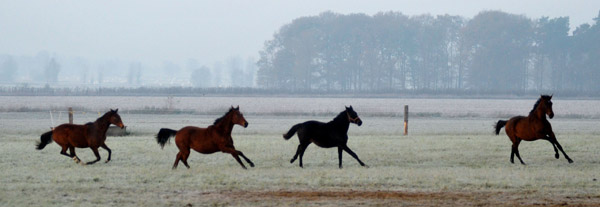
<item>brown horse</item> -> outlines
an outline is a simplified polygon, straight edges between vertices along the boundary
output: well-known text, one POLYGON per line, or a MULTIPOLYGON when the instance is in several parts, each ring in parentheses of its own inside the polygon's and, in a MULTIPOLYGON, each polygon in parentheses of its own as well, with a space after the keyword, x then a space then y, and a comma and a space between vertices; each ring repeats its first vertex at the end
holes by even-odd
POLYGON ((248 124, 241 112, 239 110, 239 106, 235 108, 232 106, 224 116, 215 120, 213 125, 203 128, 191 126, 187 126, 177 131, 166 128, 161 128, 159 132, 156 136, 157 142, 163 147, 170 137, 175 136, 175 142, 179 150, 173 168, 174 170, 178 165, 180 159, 189 170, 190 167, 187 162, 190 152, 190 148, 200 153, 207 154, 211 154, 220 151, 226 153, 230 153, 244 169, 247 169, 240 159, 239 156, 245 159, 251 167, 254 167, 254 163, 247 158, 241 151, 236 150, 233 144, 233 140, 231 135, 234 124, 237 124, 246 128, 248 124))
POLYGON ((525 164, 521 158, 519 153, 518 146, 522 140, 529 141, 534 141, 539 139, 543 139, 549 141, 553 145, 555 153, 555 158, 558 160, 559 156, 557 148, 561 151, 570 164, 573 162, 564 151, 562 147, 558 142, 552 130, 551 123, 547 120, 546 116, 547 114, 551 120, 553 118, 554 114, 551 101, 552 95, 542 95, 535 104, 533 109, 527 117, 521 116, 517 116, 513 117, 507 121, 503 120, 498 121, 495 127, 495 133, 498 135, 502 127, 506 126, 505 129, 506 133, 512 142, 513 142, 510 160, 514 164, 514 156, 515 154, 523 165, 525 164))
POLYGON ((112 110, 112 109, 99 118, 94 123, 90 122, 83 125, 69 124, 63 124, 54 128, 54 129, 41 135, 41 140, 37 145, 37 151, 42 149, 53 140, 62 147, 61 154, 72 158, 76 163, 80 163, 82 161, 75 155, 75 147, 80 148, 91 148, 97 159, 89 162, 85 164, 93 164, 101 159, 98 151, 98 147, 102 147, 108 151, 108 158, 106 162, 111 161, 111 150, 105 145, 106 133, 110 124, 114 124, 121 128, 125 128, 122 122, 117 110, 112 110), (69 148, 70 154, 65 151, 69 148))

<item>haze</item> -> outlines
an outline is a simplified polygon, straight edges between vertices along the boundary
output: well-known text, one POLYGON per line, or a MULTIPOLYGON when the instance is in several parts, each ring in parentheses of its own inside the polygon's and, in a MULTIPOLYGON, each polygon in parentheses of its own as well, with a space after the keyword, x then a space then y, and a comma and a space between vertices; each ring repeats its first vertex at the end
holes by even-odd
POLYGON ((497 10, 515 14, 522 14, 530 18, 539 18, 546 15, 551 18, 569 16, 571 30, 584 23, 591 23, 598 13, 600 1, 517 0, 503 1, 436 1, 432 0, 420 1, 347 1, 343 0, 323 1, 268 1, 264 0, 244 1, 238 1, 24 1, 3 1, 0 7, 0 55, 25 56, 34 56, 43 51, 52 57, 77 58, 93 61, 106 61, 139 62, 146 67, 165 68, 165 65, 172 64, 184 67, 192 60, 194 65, 206 65, 210 67, 232 58, 257 60, 259 51, 263 49, 264 42, 273 38, 273 34, 282 26, 297 18, 305 16, 314 16, 326 11, 330 11, 341 14, 362 13, 370 15, 383 11, 397 11, 407 15, 430 14, 434 15, 443 14, 458 15, 470 18, 482 11, 497 10))

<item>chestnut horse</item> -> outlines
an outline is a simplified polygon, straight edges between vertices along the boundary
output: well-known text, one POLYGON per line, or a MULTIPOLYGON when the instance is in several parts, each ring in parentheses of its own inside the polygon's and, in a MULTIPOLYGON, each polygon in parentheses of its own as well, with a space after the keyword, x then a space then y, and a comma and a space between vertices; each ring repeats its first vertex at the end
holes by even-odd
POLYGON ((282 134, 285 140, 289 140, 297 131, 300 144, 299 144, 296 153, 289 163, 293 163, 299 156, 299 166, 303 167, 302 157, 309 144, 314 143, 320 147, 327 148, 336 147, 338 148, 339 168, 342 168, 342 151, 345 151, 358 161, 361 166, 366 166, 358 157, 347 145, 348 137, 347 133, 350 123, 358 124, 358 126, 362 125, 362 122, 355 111, 353 110, 352 105, 340 113, 331 121, 327 123, 311 120, 313 121, 308 121, 294 125, 286 134, 282 134))
POLYGON ((94 122, 90 122, 83 125, 69 124, 63 124, 54 128, 54 129, 41 135, 41 140, 37 145, 37 150, 41 150, 48 144, 54 140, 59 145, 62 147, 60 154, 70 157, 78 164, 82 161, 75 155, 75 147, 80 148, 91 148, 96 157, 96 160, 85 163, 88 164, 93 164, 101 159, 98 151, 98 147, 102 147, 108 151, 108 158, 106 162, 111 161, 111 150, 105 145, 106 133, 110 124, 113 124, 121 128, 125 128, 118 113, 118 109, 114 110, 111 110, 100 117, 94 122), (69 148, 70 154, 65 151, 69 148))
POLYGON ((570 164, 573 162, 564 151, 562 147, 558 142, 552 129, 550 122, 546 119, 547 114, 551 120, 554 116, 554 113, 552 109, 552 103, 551 101, 552 95, 542 95, 535 104, 534 107, 527 117, 523 116, 516 116, 509 119, 508 121, 504 120, 499 120, 495 127, 495 133, 498 135, 502 127, 506 126, 505 129, 507 135, 513 143, 510 160, 514 164, 514 154, 520 160, 521 164, 525 165, 519 154, 518 146, 522 140, 527 141, 534 141, 539 139, 543 139, 549 141, 553 145, 555 153, 555 158, 558 159, 559 155, 557 148, 561 151, 570 164))
POLYGON ((179 150, 174 164, 172 168, 177 168, 180 159, 189 170, 190 167, 187 162, 190 154, 190 148, 200 153, 207 154, 211 154, 220 151, 226 153, 230 153, 244 169, 247 169, 245 165, 240 161, 239 155, 247 161, 251 167, 254 167, 254 163, 247 158, 241 151, 236 150, 233 144, 233 140, 231 135, 234 124, 237 124, 246 128, 248 124, 241 112, 239 110, 239 106, 235 108, 232 106, 224 116, 215 120, 213 125, 203 128, 191 126, 187 126, 177 131, 166 128, 161 128, 159 132, 156 136, 157 142, 163 147, 170 137, 175 136, 175 142, 179 150))

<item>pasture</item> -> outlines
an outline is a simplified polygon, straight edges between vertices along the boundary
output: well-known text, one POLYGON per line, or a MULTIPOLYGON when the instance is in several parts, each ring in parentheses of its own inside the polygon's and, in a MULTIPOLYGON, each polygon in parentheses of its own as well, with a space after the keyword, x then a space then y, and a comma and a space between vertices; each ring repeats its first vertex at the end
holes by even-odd
MULTIPOLYGON (((575 163, 569 164, 562 156, 556 161, 551 144, 547 141, 523 142, 520 146, 521 156, 528 165, 511 164, 509 160, 511 143, 503 131, 498 137, 492 133, 494 121, 516 115, 527 115, 536 100, 435 99, 259 98, 175 98, 175 108, 192 111, 188 113, 162 114, 144 113, 140 110, 165 107, 165 97, 67 97, 66 100, 54 97, 0 97, 3 104, 0 114, 0 170, 0 206, 292 206, 340 206, 439 205, 470 206, 493 205, 503 206, 526 205, 533 206, 600 205, 600 159, 599 100, 554 100, 555 119, 550 120, 559 141, 575 163), (119 108, 120 115, 131 135, 123 137, 108 137, 106 143, 113 151, 112 161, 106 164, 107 152, 100 148, 101 161, 93 165, 81 166, 59 153, 60 147, 53 142, 41 151, 36 151, 34 144, 51 125, 48 110, 65 108, 69 105, 88 112, 75 114, 75 124, 95 120, 97 111, 119 108), (207 155, 192 152, 188 161, 192 169, 181 166, 175 170, 170 170, 178 150, 173 140, 161 150, 153 136, 163 127, 178 129, 187 125, 206 126, 222 115, 230 105, 239 105, 250 125, 245 129, 236 125, 233 131, 234 145, 255 163, 256 167, 244 171, 229 154, 219 153, 207 155), (370 168, 364 168, 344 152, 343 170, 337 167, 337 149, 325 149, 310 145, 304 155, 304 169, 289 163, 298 145, 296 135, 286 142, 281 135, 294 124, 308 120, 330 121, 345 106, 352 104, 363 122, 362 126, 350 125, 348 145, 370 168), (409 136, 402 136, 402 104, 410 104, 409 136)), ((94 156, 90 149, 77 149, 78 156, 84 161, 94 160, 94 156)), ((55 125, 66 122, 66 114, 60 118, 55 125)))

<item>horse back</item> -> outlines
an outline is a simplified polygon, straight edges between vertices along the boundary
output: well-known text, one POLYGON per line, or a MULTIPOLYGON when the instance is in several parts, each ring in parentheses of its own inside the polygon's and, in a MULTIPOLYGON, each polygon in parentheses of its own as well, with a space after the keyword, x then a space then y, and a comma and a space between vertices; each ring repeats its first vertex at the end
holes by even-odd
POLYGON ((186 126, 178 131, 175 138, 175 141, 179 149, 186 148, 191 148, 198 152, 207 154, 212 153, 219 151, 218 149, 217 136, 215 132, 209 128, 203 128, 192 126, 186 126))
POLYGON ((507 135, 515 137, 527 141, 531 141, 543 138, 545 137, 549 130, 551 133, 551 128, 549 122, 546 120, 528 117, 522 116, 517 116, 510 119, 507 123, 506 127, 506 131, 507 135))
POLYGON ((347 140, 347 135, 341 131, 334 128, 327 123, 316 121, 310 121, 304 122, 298 130, 298 136, 301 142, 309 141, 321 147, 325 148, 336 147, 342 144, 346 144, 347 140))
POLYGON ((87 128, 85 125, 67 124, 63 124, 58 126, 53 129, 53 135, 52 137, 55 142, 61 145, 68 145, 79 148, 88 147, 88 143, 86 138, 87 132, 87 128))

